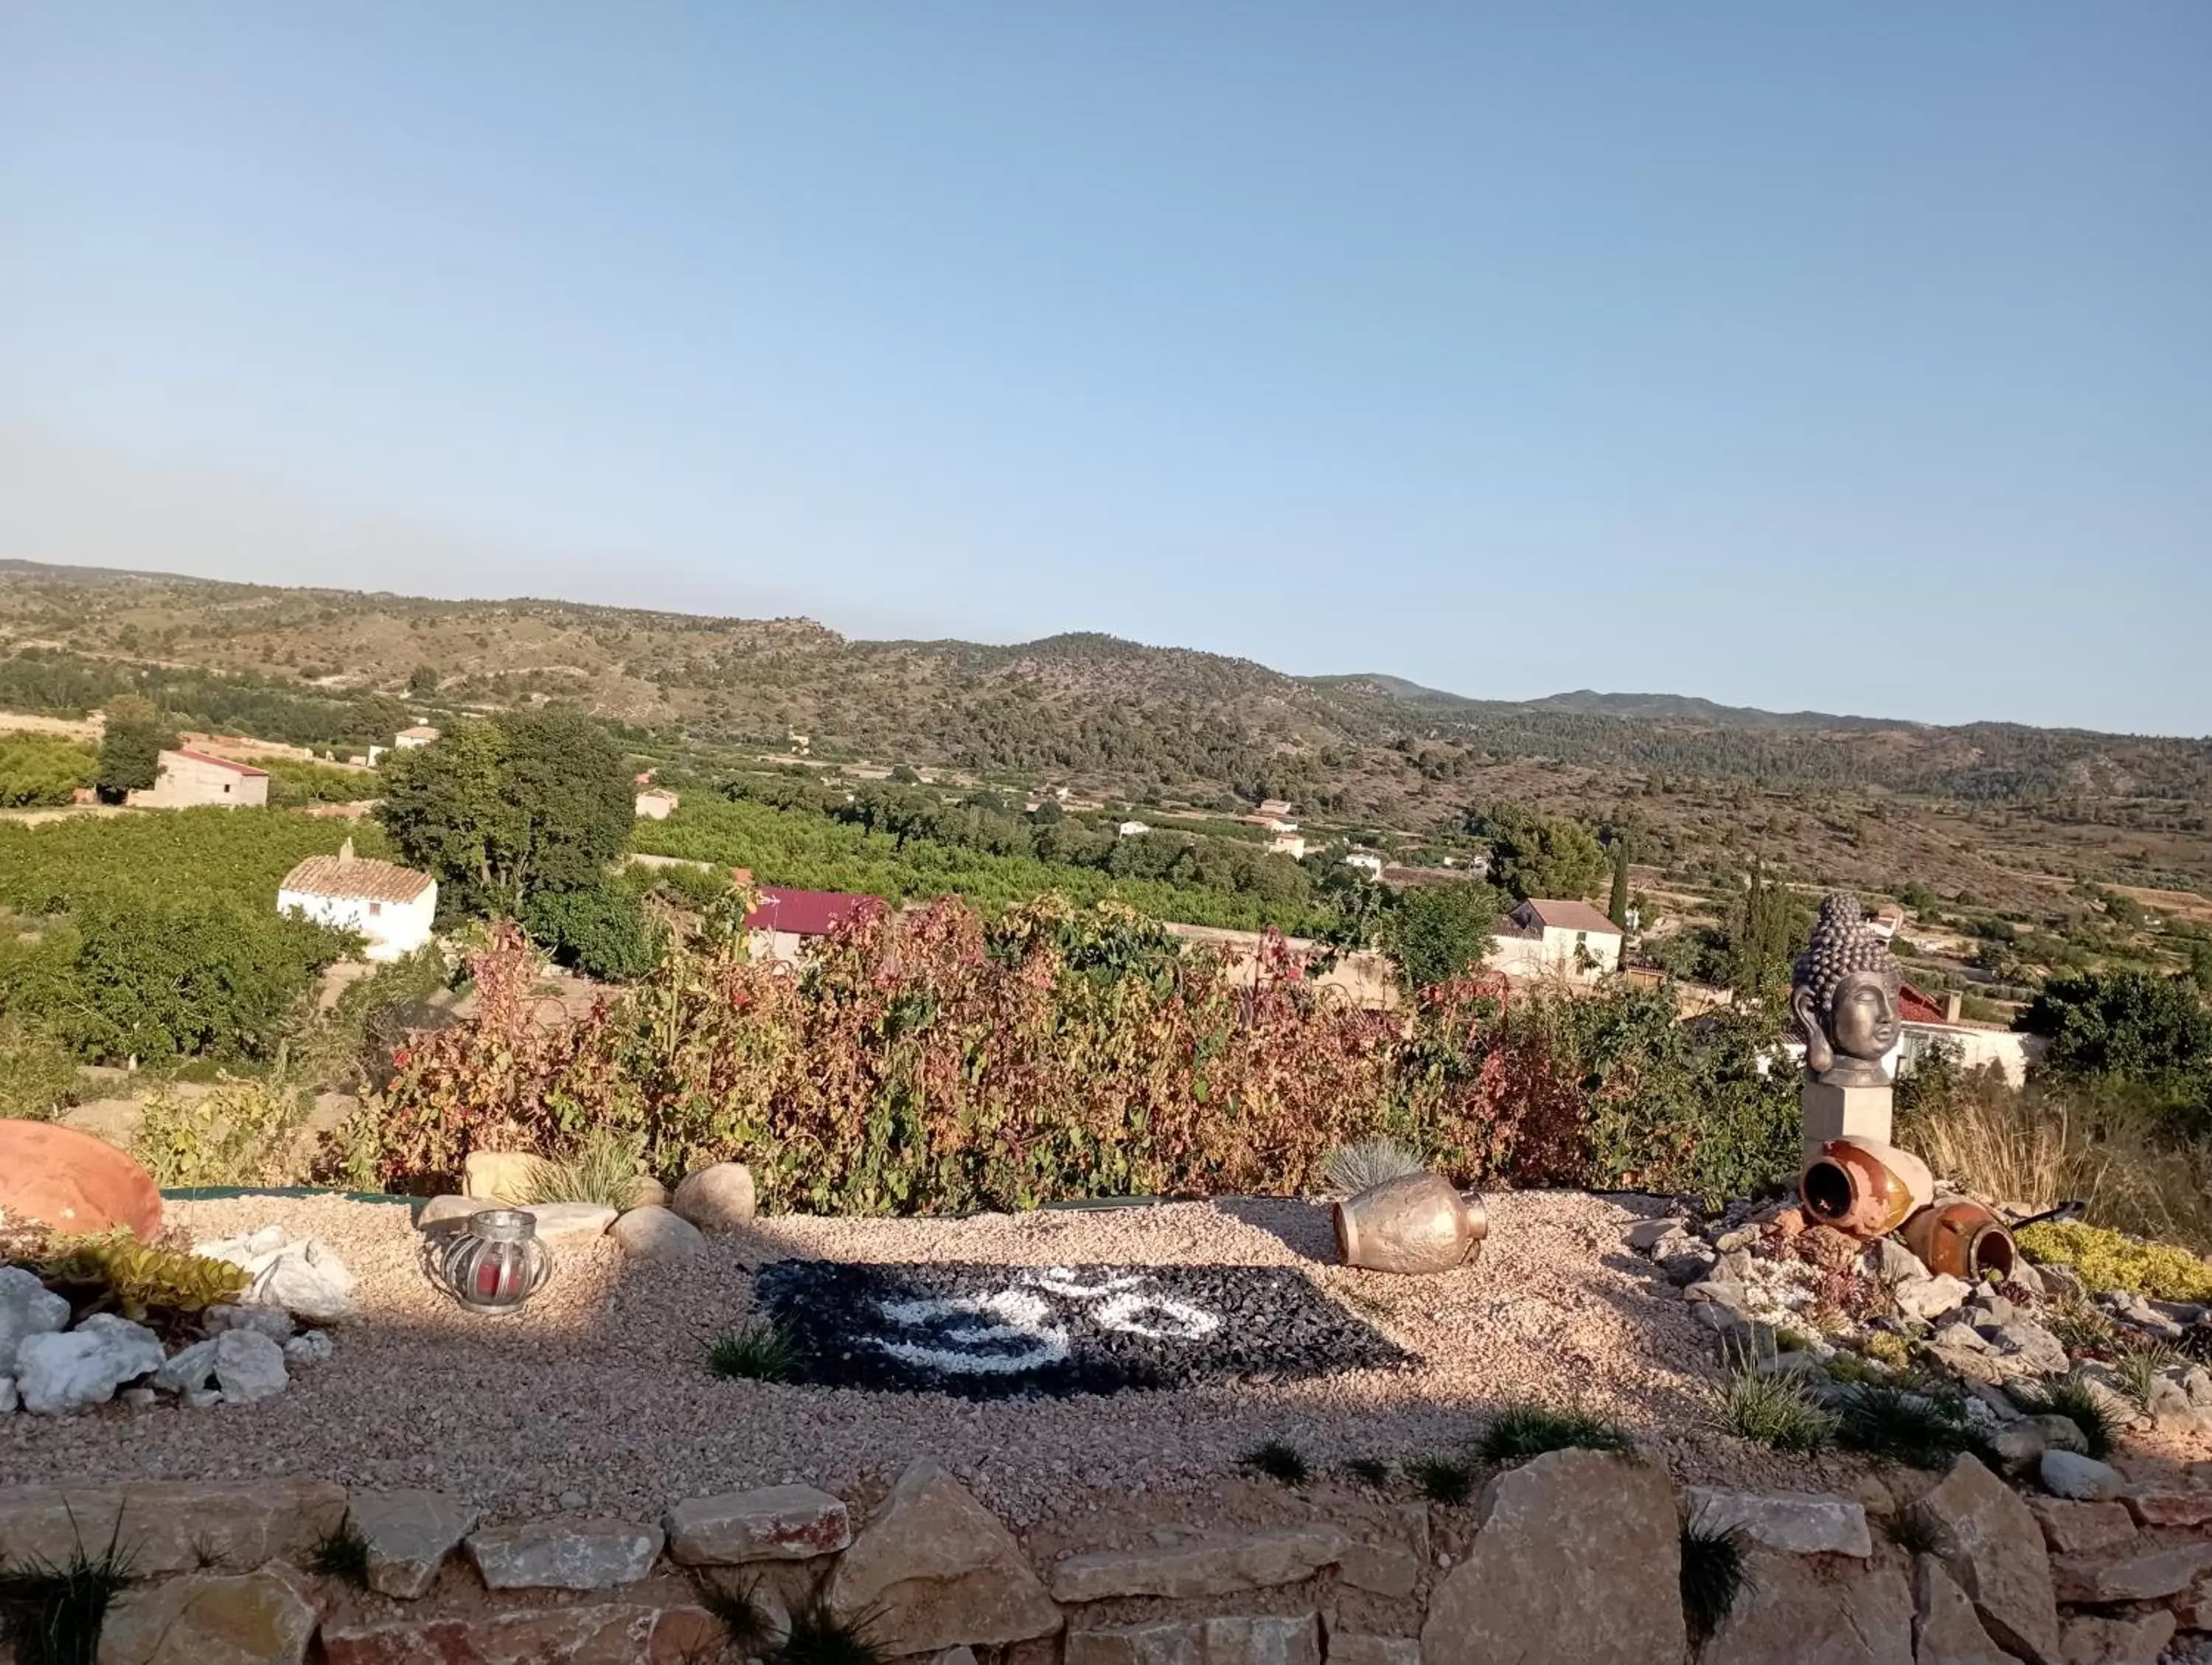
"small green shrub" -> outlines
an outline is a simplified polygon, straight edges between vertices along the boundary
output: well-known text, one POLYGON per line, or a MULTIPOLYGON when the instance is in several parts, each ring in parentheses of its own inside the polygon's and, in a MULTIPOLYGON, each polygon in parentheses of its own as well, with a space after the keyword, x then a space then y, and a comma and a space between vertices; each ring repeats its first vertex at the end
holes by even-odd
POLYGON ((2070 1376, 2055 1381, 2017 1383, 2007 1389, 2008 1395, 2026 1415, 2060 1415, 2073 1422, 2081 1433, 2088 1456, 2102 1460, 2117 1447, 2120 1428, 2106 1404, 2089 1383, 2078 1376, 2070 1376))
POLYGON ((1370 1457, 1351 1459, 1345 1465, 1346 1470, 1361 1481, 1373 1486, 1380 1487, 1388 1484, 1390 1472, 1389 1465, 1382 1460, 1370 1457))
POLYGON ((1328 1155, 1322 1168, 1329 1194, 1340 1198, 1349 1197, 1372 1186, 1425 1171, 1418 1153, 1391 1138, 1376 1138, 1340 1146, 1328 1155))
POLYGON ((19 1665, 97 1665, 100 1635, 106 1613, 116 1599, 137 1582, 132 1555, 119 1545, 119 1522, 105 1550, 89 1555, 80 1540, 59 1566, 33 1557, 0 1564, 0 1638, 12 1645, 19 1665))
POLYGON ((1915 1503, 1893 1513, 1884 1523, 1885 1533, 1898 1547, 1914 1558, 1923 1554, 1943 1554, 1948 1547, 1948 1539, 1939 1519, 1921 1503, 1915 1503))
POLYGON ((1854 1388, 1842 1407, 1838 1430, 1839 1441, 1844 1447, 1924 1469, 1945 1468, 1962 1452, 1985 1453, 1987 1442, 1966 1420, 1962 1401, 1953 1396, 1888 1385, 1869 1384, 1854 1388))
POLYGON ((2120 1393, 2140 1408, 2148 1411, 2164 1370, 2184 1362, 2183 1356, 2169 1346, 2154 1342, 2128 1341, 2122 1344, 2111 1364, 2120 1393))
POLYGON ((866 1617, 851 1620, 837 1619, 818 1601, 793 1614, 790 1636, 769 1656, 771 1665, 885 1665, 889 1656, 868 1634, 869 1624, 866 1617))
POLYGON ((719 1622, 732 1649, 743 1658, 762 1657, 769 1652, 775 1633, 775 1626, 753 1584, 730 1587, 709 1582, 701 1595, 702 1604, 719 1622))
POLYGON ((80 1083, 76 1063, 65 1042, 46 1024, 0 1013, 0 1119, 46 1120, 78 1099, 80 1083))
POLYGON ((1743 1531, 1740 1526, 1715 1530, 1693 1519, 1682 1527, 1680 1535, 1680 1589, 1688 1633, 1693 1648, 1701 1646, 1724 1621, 1749 1583, 1743 1531))
POLYGON ((715 1337, 709 1346, 707 1362, 709 1372, 722 1378, 786 1383, 796 1378, 801 1362, 799 1348, 788 1334, 771 1320, 758 1317, 715 1337))
POLYGON ((1863 1345, 1863 1351, 1869 1358, 1896 1369, 1904 1367, 1910 1361, 1911 1349, 1905 1338, 1893 1332, 1877 1331, 1869 1336, 1863 1345))
POLYGON ((43 1281, 69 1297, 78 1312, 112 1310, 137 1322, 154 1314, 197 1314, 211 1305, 232 1300, 246 1288, 250 1276, 241 1267, 172 1247, 144 1243, 120 1229, 108 1233, 52 1240, 33 1268, 43 1281))
POLYGON ((276 1083, 223 1077, 213 1091, 191 1100, 164 1088, 148 1101, 131 1152, 162 1188, 283 1185, 302 1177, 292 1151, 293 1135, 305 1112, 301 1095, 276 1083))
POLYGON ((1576 1448, 1634 1455, 1633 1437, 1620 1424, 1580 1411, 1563 1411, 1528 1402, 1514 1402, 1502 1407, 1474 1443, 1475 1453, 1482 1461, 1494 1465, 1524 1461, 1553 1450, 1576 1448))
POLYGON ((2075 1222, 2045 1222, 2024 1228, 2015 1237, 2020 1248, 2033 1261, 2068 1265, 2091 1290, 2123 1290, 2153 1297, 2193 1303, 2212 1301, 2212 1267, 2190 1251, 2174 1245, 2147 1242, 2115 1231, 2075 1222))
POLYGON ((369 1578, 369 1543, 349 1516, 336 1529, 323 1535, 310 1549, 308 1560, 310 1570, 319 1575, 337 1578, 357 1589, 367 1589, 369 1578))
POLYGON ((1268 1441, 1244 1453, 1238 1460, 1239 1465, 1286 1486, 1303 1486, 1310 1477, 1310 1469, 1305 1459, 1295 1448, 1279 1441, 1268 1441))
POLYGON ((1474 1470, 1469 1464, 1450 1458, 1430 1457, 1417 1460, 1407 1464, 1407 1472, 1424 1497, 1431 1502, 1449 1506, 1464 1504, 1474 1493, 1474 1470))
POLYGON ((1836 1436, 1837 1419, 1814 1401, 1805 1386, 1795 1375, 1740 1369, 1732 1375, 1718 1421, 1723 1431, 1787 1452, 1809 1454, 1823 1449, 1836 1436))

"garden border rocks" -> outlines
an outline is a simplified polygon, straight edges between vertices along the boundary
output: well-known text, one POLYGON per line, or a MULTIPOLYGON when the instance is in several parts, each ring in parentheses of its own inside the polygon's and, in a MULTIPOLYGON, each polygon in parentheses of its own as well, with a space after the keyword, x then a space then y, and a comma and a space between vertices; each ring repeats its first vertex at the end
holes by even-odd
POLYGON ((2027 1501, 1966 1456, 1913 1507, 1938 1529, 1936 1552, 1914 1558, 1868 1528, 1863 1503, 1824 1495, 1679 1489, 1656 1463, 1566 1449, 1496 1474, 1473 1506, 1380 1505, 1323 1488, 1283 1494, 1306 1518, 1256 1528, 1210 1530, 1184 1516, 1147 1531, 1121 1506, 1095 1538, 1041 1565, 956 1477, 927 1459, 908 1465, 856 1533, 845 1500, 796 1483, 672 1501, 662 1526, 559 1516, 472 1527, 470 1501, 431 1491, 345 1491, 315 1480, 0 1489, 0 1556, 63 1561, 79 1542, 95 1553, 113 1537, 150 1577, 112 1608, 103 1665, 400 1665, 446 1658, 489 1665, 679 1665, 722 1647, 715 1601, 732 1589, 755 1592, 772 1620, 817 1597, 831 1616, 860 1622, 887 1656, 965 1665, 978 1649, 1003 1648, 1006 1665, 1574 1665, 1610 1661, 1678 1665, 1690 1656, 1680 1571, 1683 1530, 1738 1528, 1751 1582, 1694 1656, 1699 1665, 2051 1665, 2150 1660, 2179 1628, 2212 1632, 2212 1485, 2143 1484, 2117 1502, 2027 1501), (368 1543, 366 1592, 301 1571, 346 1521, 368 1543))

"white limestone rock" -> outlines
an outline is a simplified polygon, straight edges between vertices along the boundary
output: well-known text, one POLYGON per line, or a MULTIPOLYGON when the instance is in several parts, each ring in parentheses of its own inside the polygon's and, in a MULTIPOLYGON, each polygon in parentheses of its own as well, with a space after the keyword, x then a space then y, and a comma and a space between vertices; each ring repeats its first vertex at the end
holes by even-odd
POLYGON ((334 1345, 327 1333, 319 1329, 309 1329, 283 1342, 283 1350, 288 1366, 293 1369, 309 1368, 328 1361, 334 1354, 334 1345))
POLYGON ((110 1401, 119 1386, 159 1370, 164 1362, 159 1341, 150 1330, 110 1315, 99 1315, 72 1332, 35 1334, 24 1340, 18 1349, 16 1384, 23 1408, 42 1414, 74 1414, 96 1404, 110 1401))
POLYGON ((46 1290, 36 1276, 22 1267, 0 1266, 0 1371, 11 1366, 20 1344, 30 1335, 61 1332, 68 1326, 70 1310, 68 1300, 46 1290))
POLYGON ((359 1308, 356 1279, 336 1252, 317 1238, 292 1238, 283 1227, 270 1226, 246 1237, 196 1245, 195 1253, 234 1264, 248 1272, 252 1280, 237 1304, 280 1307, 291 1315, 318 1323, 337 1322, 357 1315, 359 1308))
POLYGON ((251 1403, 281 1394, 289 1383, 283 1350, 267 1336, 253 1330, 229 1330, 216 1337, 214 1376, 227 1401, 236 1403, 251 1403))
POLYGON ((216 1343, 213 1336, 189 1345, 168 1358, 154 1376, 153 1386, 162 1391, 184 1394, 204 1390, 213 1374, 216 1362, 216 1343))

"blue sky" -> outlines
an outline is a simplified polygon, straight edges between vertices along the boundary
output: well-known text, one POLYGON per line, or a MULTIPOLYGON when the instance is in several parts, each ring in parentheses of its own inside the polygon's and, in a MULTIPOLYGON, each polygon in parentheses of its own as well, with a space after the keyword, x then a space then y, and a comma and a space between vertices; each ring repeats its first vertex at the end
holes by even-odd
POLYGON ((0 9, 0 555, 453 595, 532 593, 736 614, 807 612, 850 633, 1015 639, 1084 629, 1247 655, 1296 672, 1379 669, 1473 695, 1517 698, 1585 685, 1955 721, 1985 717, 2171 732, 2212 732, 2212 8, 2197 0, 1553 4, 907 4, 82 6, 0 9))

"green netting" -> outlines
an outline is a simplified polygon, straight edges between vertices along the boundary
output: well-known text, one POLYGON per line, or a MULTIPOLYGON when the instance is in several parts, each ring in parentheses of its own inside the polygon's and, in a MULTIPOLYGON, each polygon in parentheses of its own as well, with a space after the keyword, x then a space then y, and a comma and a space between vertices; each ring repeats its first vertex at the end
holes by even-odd
POLYGON ((165 1188, 160 1193, 165 1200, 192 1201, 220 1200, 256 1196, 297 1198, 331 1197, 365 1203, 420 1206, 423 1198, 317 1187, 268 1187, 210 1186, 165 1188))

